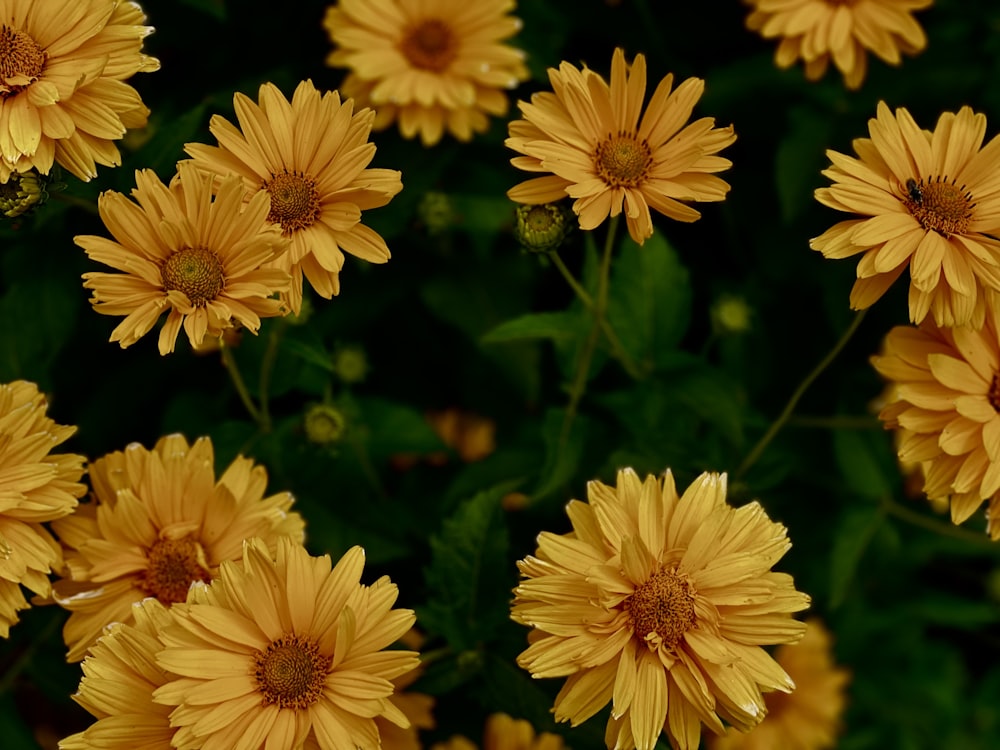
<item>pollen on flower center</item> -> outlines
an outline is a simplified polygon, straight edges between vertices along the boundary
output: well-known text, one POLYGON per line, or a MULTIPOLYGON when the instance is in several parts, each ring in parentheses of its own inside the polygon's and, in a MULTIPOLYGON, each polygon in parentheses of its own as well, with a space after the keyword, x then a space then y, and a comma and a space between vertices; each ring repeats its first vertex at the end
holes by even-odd
POLYGON ((196 581, 211 581, 211 575, 202 563, 203 557, 199 543, 189 537, 177 540, 163 539, 156 542, 147 554, 148 567, 141 579, 141 587, 147 594, 156 598, 162 603, 166 605, 185 601, 191 584, 196 581))
POLYGON ((696 622, 694 604, 695 598, 688 582, 673 570, 663 569, 654 574, 635 590, 633 594, 624 600, 623 607, 627 614, 634 633, 652 647, 673 648, 696 622))
POLYGON ((215 299, 224 287, 224 271, 223 266, 217 255, 210 250, 202 248, 186 248, 173 253, 164 263, 161 269, 161 280, 165 290, 177 290, 185 293, 193 306, 198 307, 203 306, 209 301, 215 299))
POLYGON ((46 56, 45 50, 29 35, 3 24, 0 28, 0 97, 5 98, 16 94, 24 89, 40 76, 45 66, 46 56))
POLYGON ((280 709, 289 708, 304 709, 315 703, 321 694, 332 658, 321 654, 315 642, 294 634, 286 634, 278 638, 253 657, 253 674, 256 680, 262 706, 275 705, 280 709))
POLYGON ((968 229, 975 204, 971 195, 964 185, 959 186, 952 180, 938 176, 925 181, 921 179, 919 183, 911 183, 903 202, 907 209, 917 220, 925 230, 934 231, 945 236, 965 233, 968 229))
POLYGON ((400 51, 414 67, 439 73, 445 70, 457 56, 458 50, 457 40, 448 24, 438 19, 428 19, 410 28, 404 35, 399 45, 400 51))
POLYGON ((606 138, 598 145, 595 156, 595 166, 601 179, 611 187, 636 187, 645 179, 652 162, 651 150, 646 140, 637 140, 633 136, 621 135, 606 138))
POLYGON ((280 225, 285 236, 310 226, 316 222, 320 214, 320 199, 313 179, 299 172, 284 172, 272 175, 271 179, 265 182, 262 187, 268 192, 271 201, 268 221, 280 225))

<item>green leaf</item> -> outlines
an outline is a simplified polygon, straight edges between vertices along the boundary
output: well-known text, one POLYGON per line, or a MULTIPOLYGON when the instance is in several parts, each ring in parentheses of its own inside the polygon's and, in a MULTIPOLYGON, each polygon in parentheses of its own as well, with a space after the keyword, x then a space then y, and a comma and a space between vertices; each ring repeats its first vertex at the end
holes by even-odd
POLYGON ((61 278, 46 278, 38 279, 24 278, 18 280, 0 300, 0 321, 4 322, 0 330, 0 383, 20 378, 28 378, 46 387, 48 382, 48 368, 73 332, 76 324, 78 305, 84 293, 76 282, 61 278))
POLYGON ((891 442, 883 431, 838 429, 834 431, 833 440, 835 458, 848 487, 860 496, 876 500, 893 495, 900 482, 898 464, 891 450, 891 442))
POLYGON ((884 522, 885 516, 881 507, 876 505, 866 505, 852 508, 842 515, 834 540, 830 564, 830 608, 836 608, 842 604, 850 590, 862 558, 875 533, 884 522))
POLYGON ((573 422, 571 430, 563 437, 563 426, 566 413, 564 409, 550 409, 545 414, 541 428, 545 449, 545 459, 542 467, 539 484, 530 494, 532 502, 541 500, 569 484, 576 473, 581 461, 586 438, 588 423, 584 416, 577 414, 573 422))
POLYGON ((792 108, 789 114, 789 129, 779 142, 775 159, 775 180, 783 219, 787 222, 797 217, 805 207, 812 204, 814 189, 822 178, 818 175, 825 165, 822 155, 830 143, 831 121, 826 114, 804 106, 792 108))
POLYGON ((652 363, 658 365, 676 348, 687 330, 691 318, 692 295, 689 272, 681 263, 677 254, 661 234, 656 233, 641 247, 629 238, 623 242, 620 255, 614 260, 609 291, 608 318, 626 351, 639 363, 652 363))
POLYGON ((425 579, 432 596, 418 618, 429 631, 443 636, 453 649, 461 651, 473 650, 479 641, 486 640, 509 618, 508 601, 516 578, 514 569, 507 559, 508 533, 500 501, 515 485, 505 483, 480 493, 466 501, 443 523, 441 531, 430 539, 431 564, 425 571, 425 579))
MULTIPOLYGON (((412 407, 385 399, 375 398, 358 398, 352 403, 357 407, 364 433, 363 439, 373 456, 386 456, 396 453, 410 452, 423 453, 445 449, 445 445, 429 424, 423 413, 412 407)), ((349 421, 349 429, 354 428, 353 424, 349 421)))
POLYGON ((330 353, 318 345, 308 343, 290 338, 285 338, 282 343, 285 350, 294 356, 299 358, 308 363, 314 365, 331 373, 335 372, 330 353))
POLYGON ((211 16, 221 21, 226 20, 226 15, 225 0, 181 0, 181 2, 201 12, 211 16))
POLYGON ((484 343, 493 343, 539 339, 568 340, 585 335, 589 324, 589 316, 582 316, 575 312, 564 311, 560 312, 527 314, 501 324, 484 335, 480 340, 484 343))

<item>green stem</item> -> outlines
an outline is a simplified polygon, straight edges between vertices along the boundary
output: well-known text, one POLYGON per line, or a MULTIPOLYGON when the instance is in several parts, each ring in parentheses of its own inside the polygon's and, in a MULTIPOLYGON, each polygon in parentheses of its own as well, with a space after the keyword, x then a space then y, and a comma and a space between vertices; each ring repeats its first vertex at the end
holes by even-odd
POLYGON ((63 192, 54 191, 49 193, 49 198, 86 211, 95 215, 99 215, 99 210, 96 202, 68 194, 63 192))
POLYGON ((272 325, 269 332, 267 347, 262 359, 259 381, 260 417, 259 423, 262 432, 269 432, 272 425, 269 409, 269 389, 271 377, 276 360, 281 339, 288 322, 282 317, 272 325))
POLYGON ((604 313, 598 316, 595 303, 593 299, 573 275, 556 251, 552 251, 549 256, 553 263, 570 286, 578 298, 589 312, 597 317, 601 329, 610 344, 613 356, 618 360, 629 375, 634 379, 639 380, 645 377, 646 372, 635 363, 622 344, 620 339, 604 313))
POLYGON ((906 507, 900 504, 890 497, 886 497, 881 500, 883 508, 887 514, 905 522, 939 535, 959 540, 966 544, 970 544, 990 551, 995 554, 1000 554, 1000 544, 991 540, 988 536, 962 528, 950 523, 942 522, 906 507))
POLYGON ((854 334, 864 317, 867 310, 862 310, 855 315, 850 325, 833 347, 799 385, 793 393, 780 414, 741 463, 733 477, 734 480, 742 478, 753 465, 791 416, 800 399, 815 380, 833 361, 854 334))
POLYGON ((593 320, 590 331, 584 343, 578 359, 576 372, 571 386, 569 399, 560 435, 560 445, 564 447, 568 440, 572 424, 575 418, 579 403, 585 391, 591 363, 601 329, 600 322, 606 312, 611 261, 615 236, 620 216, 615 216, 610 221, 599 271, 597 297, 593 305, 593 320))
POLYGON ((242 377, 230 347, 226 345, 224 341, 220 339, 220 347, 223 363, 226 369, 241 401, 253 420, 257 423, 258 427, 263 431, 264 427, 260 411, 256 407, 250 395, 245 382, 242 377))
POLYGON ((827 417, 802 415, 789 417, 788 426, 807 428, 814 428, 836 430, 840 429, 851 430, 883 430, 883 424, 875 416, 835 416, 827 417))

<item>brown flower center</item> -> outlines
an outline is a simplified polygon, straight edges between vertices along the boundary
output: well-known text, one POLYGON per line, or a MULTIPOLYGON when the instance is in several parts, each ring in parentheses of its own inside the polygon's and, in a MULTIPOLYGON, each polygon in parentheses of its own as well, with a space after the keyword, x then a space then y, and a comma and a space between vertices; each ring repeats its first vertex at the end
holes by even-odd
POLYGON ((320 213, 320 199, 313 179, 299 172, 284 172, 272 175, 270 180, 264 182, 262 186, 270 195, 270 210, 267 218, 269 222, 279 224, 285 237, 295 232, 310 226, 317 221, 320 213))
POLYGON ((295 634, 286 634, 274 641, 253 657, 253 673, 257 683, 257 688, 262 697, 262 706, 276 705, 280 708, 305 709, 316 702, 322 693, 332 658, 321 654, 315 642, 295 634))
POLYGON ((199 543, 189 537, 176 540, 163 539, 154 544, 147 554, 148 564, 147 569, 141 579, 140 586, 148 595, 156 597, 162 603, 167 605, 185 601, 191 584, 196 581, 211 581, 211 576, 205 565, 203 552, 199 543))
POLYGON ((439 73, 446 69, 458 55, 458 42, 449 25, 443 21, 435 19, 427 19, 408 29, 399 45, 400 52, 404 55, 410 64, 416 68, 439 73))
POLYGON ((223 266, 217 255, 210 250, 202 248, 186 248, 173 253, 164 263, 161 269, 161 279, 163 287, 167 290, 177 290, 185 293, 193 306, 197 307, 204 306, 207 302, 215 299, 224 287, 224 271, 223 266))
POLYGON ((651 150, 647 142, 628 135, 619 134, 618 136, 610 136, 598 145, 595 156, 595 164, 599 176, 607 184, 614 187, 636 187, 644 181, 652 162, 651 150))
POLYGON ((675 647, 689 629, 694 626, 696 619, 694 604, 695 598, 688 581, 673 570, 663 569, 654 574, 623 601, 623 607, 628 615, 634 633, 648 644, 668 649, 675 647))
POLYGON ((14 95, 23 90, 40 76, 47 60, 45 51, 30 35, 3 24, 0 28, 0 98, 6 98, 14 95))
POLYGON ((994 375, 988 394, 988 399, 990 403, 999 414, 1000 412, 1000 373, 994 375))
POLYGON ((939 175, 935 178, 907 181, 906 192, 903 202, 908 211, 913 215, 925 230, 937 232, 942 235, 962 234, 968 231, 975 203, 964 185, 958 186, 954 180, 949 180, 939 175))

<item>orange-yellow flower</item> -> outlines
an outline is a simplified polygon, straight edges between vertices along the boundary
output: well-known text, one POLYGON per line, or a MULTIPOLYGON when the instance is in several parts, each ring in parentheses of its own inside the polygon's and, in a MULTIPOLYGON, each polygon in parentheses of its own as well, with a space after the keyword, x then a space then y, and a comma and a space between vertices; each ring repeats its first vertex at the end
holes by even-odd
POLYGON ((705 86, 702 80, 690 77, 673 90, 673 75, 666 76, 657 87, 643 113, 646 84, 645 56, 637 54, 628 73, 622 48, 614 51, 609 85, 601 76, 586 67, 581 71, 566 61, 548 72, 553 91, 533 94, 530 103, 518 102, 524 119, 510 122, 507 146, 521 154, 510 162, 524 171, 550 174, 525 181, 507 192, 515 202, 534 205, 554 202, 572 196, 581 229, 592 230, 608 219, 624 212, 631 237, 641 245, 653 232, 650 208, 678 221, 692 222, 702 215, 686 202, 724 200, 730 185, 712 174, 729 168, 732 162, 715 154, 736 140, 732 127, 714 128, 714 118, 702 118, 686 124, 705 86))
POLYGON ((1000 223, 1000 136, 983 146, 987 118, 965 106, 957 113, 943 112, 933 132, 921 130, 903 107, 893 113, 880 101, 876 117, 869 121, 870 138, 855 139, 853 146, 858 158, 828 151, 833 166, 823 172, 834 184, 816 190, 816 199, 828 207, 860 217, 839 222, 809 243, 827 258, 844 258, 862 253, 850 299, 852 309, 866 309, 876 301, 909 268, 909 313, 911 321, 919 324, 930 313, 938 326, 982 325, 987 308, 1000 285, 1000 223))
MULTIPOLYGON (((506 714, 498 713, 490 716, 485 725, 482 747, 488 750, 563 750, 565 745, 561 737, 547 732, 536 734, 531 724, 525 720, 515 719, 506 714)), ((475 744, 464 737, 456 736, 444 742, 433 745, 430 750, 479 750, 475 744)))

